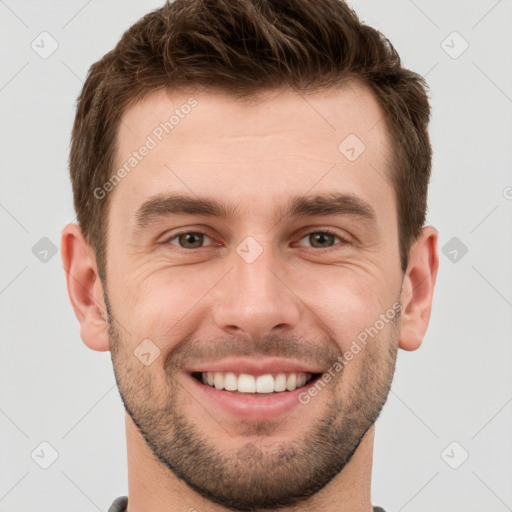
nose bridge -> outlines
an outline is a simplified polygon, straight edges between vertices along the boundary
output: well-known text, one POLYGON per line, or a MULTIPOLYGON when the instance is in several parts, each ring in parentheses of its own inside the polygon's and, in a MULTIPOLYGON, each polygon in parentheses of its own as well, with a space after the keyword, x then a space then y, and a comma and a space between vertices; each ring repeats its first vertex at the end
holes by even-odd
POLYGON ((231 333, 246 334, 252 337, 262 337, 271 333, 273 329, 289 330, 295 327, 300 317, 300 307, 299 300, 287 286, 282 277, 283 262, 280 258, 278 252, 274 250, 269 240, 264 244, 257 241, 253 237, 248 237, 233 251, 230 262, 234 267, 223 282, 222 286, 216 295, 215 314, 215 320, 217 327, 231 333))

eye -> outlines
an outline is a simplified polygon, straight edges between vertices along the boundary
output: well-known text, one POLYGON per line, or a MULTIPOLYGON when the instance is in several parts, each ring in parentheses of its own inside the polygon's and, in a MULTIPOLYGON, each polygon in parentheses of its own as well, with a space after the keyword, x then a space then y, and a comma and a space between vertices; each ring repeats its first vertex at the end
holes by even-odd
POLYGON ((194 249, 202 247, 205 239, 213 240, 204 233, 199 231, 188 231, 175 234, 171 238, 167 239, 167 243, 174 245, 178 245, 184 249, 194 249), (177 243, 172 242, 177 239, 177 243))
MULTIPOLYGON (((322 230, 320 231, 314 231, 307 234, 301 238, 301 241, 306 239, 312 244, 311 246, 315 248, 321 248, 328 249, 336 245, 336 238, 343 244, 350 243, 336 233, 330 230, 322 230)), ((304 246, 303 244, 299 243, 298 246, 304 246)))
MULTIPOLYGON (((348 241, 333 231, 326 229, 323 230, 313 231, 302 237, 297 245, 322 249, 328 249, 334 247, 336 244, 336 238, 342 245, 350 243, 348 241), (307 239, 311 245, 309 246, 300 242, 307 239)), ((212 239, 202 231, 186 231, 175 234, 166 240, 166 243, 179 246, 181 249, 190 250, 197 249, 203 247, 206 240, 212 241, 212 239)))

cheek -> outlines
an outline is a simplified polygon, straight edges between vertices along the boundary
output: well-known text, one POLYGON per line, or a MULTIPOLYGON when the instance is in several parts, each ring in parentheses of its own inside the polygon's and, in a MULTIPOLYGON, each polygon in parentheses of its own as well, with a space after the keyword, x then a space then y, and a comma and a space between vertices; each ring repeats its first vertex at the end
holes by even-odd
POLYGON ((362 332, 362 336, 353 338, 343 352, 342 356, 344 363, 342 377, 339 383, 339 387, 344 390, 340 393, 347 393, 352 396, 350 402, 357 406, 362 404, 366 400, 376 400, 385 393, 392 379, 398 346, 398 330, 396 324, 391 320, 371 326, 362 332))
POLYGON ((164 353, 172 349, 173 340, 180 340, 191 334, 191 324, 190 320, 198 310, 201 299, 207 296, 208 292, 219 278, 215 271, 213 275, 207 271, 199 272, 184 267, 174 268, 163 266, 152 266, 150 273, 139 270, 127 280, 125 279, 118 294, 119 303, 126 323, 126 327, 133 337, 141 340, 147 338, 151 339, 164 353))
POLYGON ((385 314, 392 307, 395 297, 389 284, 379 279, 376 272, 372 273, 360 267, 346 265, 335 268, 329 267, 316 267, 313 273, 301 272, 301 280, 299 296, 303 299, 308 309, 314 313, 313 321, 320 322, 320 327, 326 330, 327 334, 334 339, 342 351, 348 350, 353 340, 370 328, 379 320, 381 314, 385 314))

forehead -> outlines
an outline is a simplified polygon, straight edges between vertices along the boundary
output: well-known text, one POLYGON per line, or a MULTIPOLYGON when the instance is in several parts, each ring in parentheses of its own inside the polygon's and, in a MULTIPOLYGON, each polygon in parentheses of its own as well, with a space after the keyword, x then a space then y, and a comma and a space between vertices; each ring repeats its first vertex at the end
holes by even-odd
POLYGON ((389 178, 391 147, 382 110, 370 90, 358 83, 353 82, 340 88, 301 95, 291 90, 267 91, 248 101, 237 100, 232 96, 217 92, 170 93, 161 91, 152 94, 128 109, 124 114, 118 131, 116 171, 124 169, 111 194, 111 206, 127 219, 133 219, 137 208, 150 198, 165 193, 175 193, 200 196, 220 196, 228 202, 234 202, 243 215, 245 207, 257 210, 258 205, 268 209, 268 201, 284 202, 288 197, 313 193, 340 191, 365 197, 368 202, 382 202, 382 197, 394 200, 389 178))

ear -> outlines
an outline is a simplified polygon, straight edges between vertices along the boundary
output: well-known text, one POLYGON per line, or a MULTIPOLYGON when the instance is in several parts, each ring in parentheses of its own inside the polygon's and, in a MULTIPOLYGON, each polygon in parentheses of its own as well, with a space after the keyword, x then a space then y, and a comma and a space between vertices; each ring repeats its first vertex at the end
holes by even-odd
POLYGON ((410 351, 418 349, 422 342, 426 332, 430 318, 434 287, 437 275, 439 262, 438 251, 438 231, 431 226, 426 226, 412 246, 410 251, 409 262, 404 278, 401 297, 402 302, 401 323, 399 342, 399 347, 405 350, 410 351))
POLYGON ((61 243, 61 251, 68 292, 75 314, 81 326, 80 334, 83 341, 89 348, 99 351, 109 351, 109 340, 106 321, 107 315, 103 293, 103 287, 98 274, 94 252, 83 236, 80 227, 75 224, 69 224, 62 230, 61 243))

